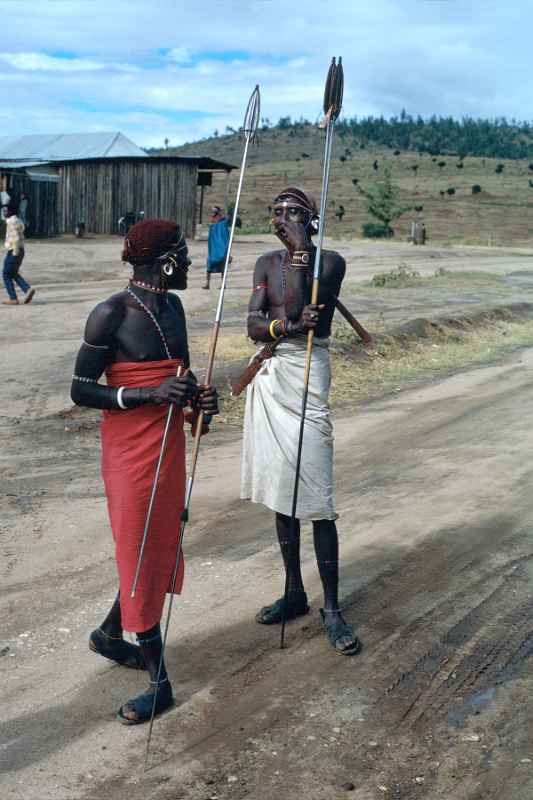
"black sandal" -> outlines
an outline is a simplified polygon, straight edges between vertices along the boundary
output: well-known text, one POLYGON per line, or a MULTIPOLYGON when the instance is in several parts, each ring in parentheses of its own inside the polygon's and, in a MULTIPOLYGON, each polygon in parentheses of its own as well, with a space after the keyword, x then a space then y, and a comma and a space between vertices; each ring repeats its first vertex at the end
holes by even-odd
POLYGON ((320 608, 320 613, 323 625, 329 641, 336 653, 340 655, 351 656, 356 654, 361 650, 362 646, 360 641, 355 634, 352 627, 346 623, 339 611, 331 612, 320 608), (345 647, 338 646, 343 638, 350 638, 351 644, 345 647), (326 614, 331 614, 335 613, 335 618, 329 622, 326 621, 326 614))
MULTIPOLYGON (((308 613, 310 609, 305 591, 299 590, 289 592, 289 598, 287 608, 285 614, 285 621, 291 620, 308 613)), ((268 625, 281 624, 283 615, 284 598, 280 598, 271 605, 263 607, 256 615, 255 620, 260 624, 268 625)))
POLYGON ((122 637, 111 637, 99 628, 91 633, 89 639, 89 649, 94 652, 125 667, 142 670, 146 670, 146 666, 144 660, 140 647, 123 639, 122 637))
MULTIPOLYGON (((142 694, 130 700, 122 706, 117 713, 117 720, 124 725, 136 725, 145 723, 151 719, 155 690, 151 688, 142 694), (124 715, 123 710, 127 705, 136 713, 137 718, 133 719, 129 718, 124 715)), ((158 716, 172 708, 175 703, 170 684, 167 678, 160 682, 159 686, 154 717, 158 716)), ((155 682, 150 681, 151 686, 155 686, 155 682)))

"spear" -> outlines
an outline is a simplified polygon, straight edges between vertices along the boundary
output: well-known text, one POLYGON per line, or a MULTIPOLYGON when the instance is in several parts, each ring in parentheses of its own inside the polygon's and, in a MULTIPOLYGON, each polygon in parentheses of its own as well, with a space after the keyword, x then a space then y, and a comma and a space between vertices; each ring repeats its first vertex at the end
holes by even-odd
MULTIPOLYGON (((237 216, 243 183, 249 146, 256 138, 260 115, 260 96, 259 87, 257 84, 247 104, 242 130, 245 138, 244 147, 229 239, 225 260, 223 275, 211 337, 205 381, 208 386, 212 380, 216 350, 222 317, 223 306, 237 216)), ((200 409, 197 421, 190 467, 176 551, 176 557, 171 580, 171 589, 163 636, 161 654, 159 663, 145 754, 144 771, 147 768, 160 678, 172 609, 175 586, 182 556, 182 545, 186 526, 189 519, 190 503, 198 459, 204 416, 204 412, 200 409)))
MULTIPOLYGON (((325 146, 319 219, 318 240, 315 253, 311 299, 311 304, 317 304, 321 271, 321 253, 324 235, 334 125, 341 111, 344 85, 342 58, 338 57, 338 64, 333 57, 326 78, 323 109, 325 116, 321 126, 326 128, 325 146)), ((289 569, 291 561, 292 547, 295 537, 297 503, 306 412, 308 396, 314 333, 312 329, 308 331, 306 358, 304 372, 304 385, 300 417, 300 425, 295 474, 292 508, 286 559, 286 575, 281 628, 280 649, 284 649, 285 637, 286 609, 288 604, 289 582, 289 569)))
MULTIPOLYGON (((257 85, 249 100, 244 119, 243 130, 245 137, 245 144, 241 166, 239 181, 228 246, 225 261, 224 270, 209 353, 207 371, 205 380, 208 385, 211 380, 215 353, 222 314, 223 304, 226 287, 227 275, 234 235, 238 204, 240 199, 249 144, 255 139, 260 116, 260 99, 259 86, 257 85)), ((172 403, 169 407, 149 503, 131 592, 131 598, 135 597, 144 558, 145 549, 151 522, 151 518, 159 480, 159 475, 165 452, 171 422, 174 411, 172 403)), ((193 484, 199 445, 199 435, 195 437, 191 471, 187 487, 185 508, 187 511, 193 484)), ((203 418, 203 412, 199 421, 200 429, 203 418)))

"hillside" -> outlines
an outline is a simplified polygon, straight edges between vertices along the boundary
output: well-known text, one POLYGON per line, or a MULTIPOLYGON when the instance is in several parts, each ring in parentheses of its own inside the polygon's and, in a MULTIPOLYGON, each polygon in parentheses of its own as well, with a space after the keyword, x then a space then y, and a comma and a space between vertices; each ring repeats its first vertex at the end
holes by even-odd
MULTIPOLYGON (((379 179, 387 167, 406 204, 421 205, 430 240, 437 242, 529 246, 533 240, 531 213, 533 206, 533 166, 528 159, 507 159, 450 155, 439 155, 366 144, 354 138, 349 131, 340 130, 335 138, 330 191, 328 230, 334 237, 360 237, 362 223, 369 220, 357 184, 365 187, 379 179), (335 215, 341 204, 346 213, 341 222, 335 215), (479 193, 471 194, 474 185, 482 187, 479 193)), ((272 127, 260 132, 258 144, 251 149, 241 208, 242 225, 251 232, 268 229, 269 207, 276 193, 286 185, 295 184, 308 188, 319 196, 324 131, 309 125, 293 125, 286 127, 272 127)), ((168 154, 203 154, 234 164, 240 164, 242 145, 239 133, 211 138, 160 152, 168 154)), ((206 192, 205 203, 210 204, 224 202, 224 179, 218 178, 206 192)), ((396 223, 396 237, 405 238, 414 212, 408 212, 396 223)), ((234 171, 230 184, 230 196, 235 192, 238 174, 234 171)))

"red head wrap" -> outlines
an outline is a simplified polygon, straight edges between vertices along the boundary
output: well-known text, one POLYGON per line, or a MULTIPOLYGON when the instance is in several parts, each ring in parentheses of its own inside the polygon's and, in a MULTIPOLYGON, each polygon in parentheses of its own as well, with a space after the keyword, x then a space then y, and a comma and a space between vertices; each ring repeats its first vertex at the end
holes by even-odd
POLYGON ((175 223, 167 220, 151 219, 138 222, 130 228, 124 242, 124 248, 122 254, 122 260, 128 262, 134 266, 149 264, 179 243, 183 239, 180 227, 175 223))

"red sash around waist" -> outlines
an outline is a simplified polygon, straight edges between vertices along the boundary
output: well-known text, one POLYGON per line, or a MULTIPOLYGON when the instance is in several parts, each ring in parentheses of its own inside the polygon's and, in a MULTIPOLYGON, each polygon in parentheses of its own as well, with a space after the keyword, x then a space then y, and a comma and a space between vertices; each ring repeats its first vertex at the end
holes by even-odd
MULTIPOLYGON (((101 429, 102 449, 102 468, 120 583, 122 625, 127 631, 143 632, 159 622, 175 562, 178 536, 185 491, 185 447, 182 410, 174 409, 165 455, 161 467, 139 584, 134 599, 130 597, 135 570, 164 429, 169 409, 168 405, 146 404, 133 409, 104 411, 101 429)), ((127 388, 153 386, 176 374, 181 359, 159 361, 137 362, 119 362, 111 365, 106 372, 108 385, 127 388)), ((175 590, 180 593, 183 581, 183 560, 182 556, 175 590)))

